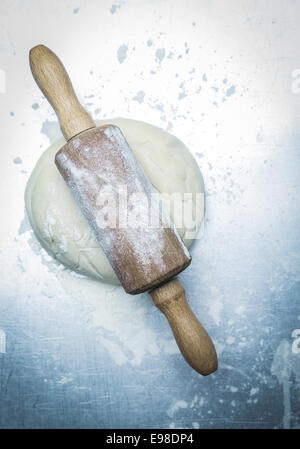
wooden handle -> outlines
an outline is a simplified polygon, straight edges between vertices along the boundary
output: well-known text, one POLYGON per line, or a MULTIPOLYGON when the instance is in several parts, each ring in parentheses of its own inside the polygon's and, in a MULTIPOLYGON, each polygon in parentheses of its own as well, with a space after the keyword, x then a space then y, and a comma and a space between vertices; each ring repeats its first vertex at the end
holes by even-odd
POLYGON ((31 49, 29 57, 31 70, 34 78, 40 88, 54 109, 58 117, 63 135, 68 140, 81 132, 94 127, 95 125, 92 119, 79 102, 75 93, 69 77, 63 65, 59 59, 50 49, 43 45, 39 45, 31 49))
POLYGON ((218 364, 216 351, 213 343, 210 337, 190 308, 187 302, 184 288, 180 283, 178 279, 174 279, 153 290, 150 294, 155 304, 163 313, 166 317, 170 325, 179 348, 186 361, 198 372, 205 376, 210 374, 217 370, 218 364))

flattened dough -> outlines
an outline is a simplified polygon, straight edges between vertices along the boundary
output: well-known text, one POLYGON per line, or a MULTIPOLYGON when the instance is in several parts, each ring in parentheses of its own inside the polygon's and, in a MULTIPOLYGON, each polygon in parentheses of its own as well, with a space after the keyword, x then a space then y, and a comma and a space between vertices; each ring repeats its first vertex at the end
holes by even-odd
MULTIPOLYGON (((92 234, 86 221, 79 209, 54 163, 54 156, 66 141, 62 138, 46 150, 38 161, 31 175, 26 188, 25 202, 29 220, 38 239, 48 253, 68 267, 84 275, 99 279, 105 282, 117 285, 119 282, 102 250, 92 234)), ((203 178, 195 160, 187 148, 180 140, 159 128, 143 122, 121 118, 99 121, 97 125, 109 123, 119 126, 154 187, 160 192, 171 194, 177 192, 182 194, 187 193, 193 193, 193 201, 186 203, 186 210, 192 211, 194 224, 192 228, 188 230, 186 226, 178 227, 177 222, 179 217, 174 216, 172 208, 170 213, 171 217, 187 247, 190 247, 202 223, 204 212, 204 191, 203 178), (194 197, 196 193, 200 193, 197 204, 194 197)))

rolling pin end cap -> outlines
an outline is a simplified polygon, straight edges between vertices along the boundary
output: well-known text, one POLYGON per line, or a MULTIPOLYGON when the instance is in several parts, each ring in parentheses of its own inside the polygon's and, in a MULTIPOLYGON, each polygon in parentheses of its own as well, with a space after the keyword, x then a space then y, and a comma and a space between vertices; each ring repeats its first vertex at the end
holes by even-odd
POLYGON ((209 365, 205 367, 205 368, 201 373, 203 376, 207 376, 211 374, 212 374, 218 370, 218 363, 217 354, 216 357, 214 361, 209 365))

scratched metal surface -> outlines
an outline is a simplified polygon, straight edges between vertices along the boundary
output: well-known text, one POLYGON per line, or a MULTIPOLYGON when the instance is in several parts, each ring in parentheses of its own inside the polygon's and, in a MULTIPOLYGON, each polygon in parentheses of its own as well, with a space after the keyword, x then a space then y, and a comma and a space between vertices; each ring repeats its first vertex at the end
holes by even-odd
POLYGON ((300 97, 298 81, 300 65, 300 1, 156 1, 112 0, 108 1, 1 0, 0 7, 1 212, 0 229, 0 428, 179 428, 300 428, 300 356, 297 337, 300 326, 299 290, 300 210, 299 206, 300 150, 300 97), (183 140, 193 153, 202 171, 206 187, 206 216, 204 234, 192 248, 193 264, 181 277, 192 306, 216 341, 219 358, 219 371, 208 378, 200 377, 186 365, 173 344, 167 323, 144 294, 139 301, 105 302, 102 296, 91 302, 87 280, 86 294, 76 295, 78 281, 68 271, 56 266, 38 246, 25 216, 23 196, 26 183, 39 156, 60 134, 55 116, 32 80, 27 61, 28 50, 37 43, 45 43, 59 54, 67 66, 82 101, 95 118, 118 116, 142 119, 168 130, 183 140))

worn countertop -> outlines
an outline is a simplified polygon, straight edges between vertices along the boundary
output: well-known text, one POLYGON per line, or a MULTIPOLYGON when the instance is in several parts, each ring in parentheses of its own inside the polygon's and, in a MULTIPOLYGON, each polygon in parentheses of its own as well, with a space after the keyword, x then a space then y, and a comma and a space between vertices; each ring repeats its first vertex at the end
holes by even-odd
POLYGON ((0 427, 29 428, 300 428, 300 305, 300 209, 299 204, 300 180, 300 1, 224 1, 51 0, 2 0, 0 6, 1 215, 0 228, 0 427), (28 50, 38 43, 45 43, 63 59, 83 103, 96 119, 120 116, 143 120, 166 129, 184 141, 194 155, 204 176, 206 192, 206 215, 203 233, 192 249, 193 263, 181 276, 192 307, 215 340, 219 357, 219 370, 208 378, 201 377, 186 364, 178 352, 164 318, 145 295, 120 299, 118 289, 81 279, 54 263, 36 241, 24 212, 24 188, 39 155, 61 135, 55 115, 33 81, 28 64, 28 50))

